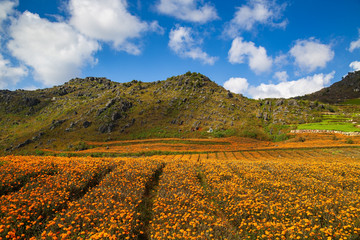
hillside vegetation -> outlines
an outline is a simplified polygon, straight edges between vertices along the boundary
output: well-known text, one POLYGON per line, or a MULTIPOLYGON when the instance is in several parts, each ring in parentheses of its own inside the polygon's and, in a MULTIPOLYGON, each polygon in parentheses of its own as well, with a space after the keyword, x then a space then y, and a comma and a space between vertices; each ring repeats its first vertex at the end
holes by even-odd
POLYGON ((314 93, 303 96, 297 99, 304 99, 314 101, 318 101, 326 103, 341 103, 346 102, 351 104, 355 103, 359 104, 357 99, 360 98, 360 71, 356 71, 354 72, 349 72, 347 76, 343 77, 342 80, 331 85, 330 87, 324 88, 314 93))
POLYGON ((210 137, 240 136, 271 140, 280 140, 284 138, 289 125, 293 125, 319 121, 322 112, 337 111, 332 106, 304 100, 286 99, 274 99, 254 100, 230 92, 218 85, 202 74, 188 72, 182 75, 171 77, 164 81, 148 82, 143 82, 135 80, 125 83, 114 82, 105 78, 88 77, 84 79, 76 78, 60 86, 32 91, 18 90, 14 91, 0 90, 0 151, 5 152, 32 151, 36 149, 55 149, 59 150, 74 149, 81 141, 105 141, 133 139, 175 137, 179 138, 200 137, 206 138, 210 137))

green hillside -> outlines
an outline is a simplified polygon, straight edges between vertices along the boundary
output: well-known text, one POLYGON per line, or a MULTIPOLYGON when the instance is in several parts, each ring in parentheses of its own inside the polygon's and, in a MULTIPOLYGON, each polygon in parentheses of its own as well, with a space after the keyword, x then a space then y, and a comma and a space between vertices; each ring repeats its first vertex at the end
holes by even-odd
POLYGON ((119 83, 103 78, 90 77, 83 79, 73 79, 62 85, 51 88, 32 91, 17 90, 13 91, 4 90, 0 91, 0 150, 7 153, 22 151, 33 151, 37 149, 55 149, 59 150, 72 149, 81 141, 102 141, 132 139, 175 137, 180 138, 197 137, 204 138, 236 135, 261 139, 282 139, 287 131, 289 125, 313 122, 318 121, 321 116, 321 112, 335 111, 330 105, 303 100, 287 99, 275 99, 253 100, 230 92, 218 85, 202 74, 188 72, 185 74, 172 77, 162 81, 150 82, 143 82, 135 80, 127 83, 119 83))

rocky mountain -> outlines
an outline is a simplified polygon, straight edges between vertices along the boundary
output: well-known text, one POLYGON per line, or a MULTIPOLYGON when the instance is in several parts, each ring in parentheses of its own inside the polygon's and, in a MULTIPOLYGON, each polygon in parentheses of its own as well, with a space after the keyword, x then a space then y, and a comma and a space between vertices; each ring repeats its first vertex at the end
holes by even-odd
POLYGON ((33 151, 37 149, 55 149, 60 150, 75 149, 79 142, 86 141, 107 141, 112 140, 169 137, 218 137, 234 135, 263 139, 275 137, 282 133, 285 125, 314 121, 321 111, 327 111, 331 106, 318 104, 309 101, 289 99, 276 99, 254 100, 230 92, 218 85, 202 74, 188 72, 182 75, 171 77, 166 80, 153 82, 143 82, 135 80, 125 83, 114 82, 105 78, 88 77, 84 79, 76 78, 60 86, 32 91, 17 90, 13 91, 4 90, 0 91, 0 151, 8 153, 23 151, 33 151))
POLYGON ((315 101, 319 101, 325 103, 340 103, 350 99, 360 98, 360 71, 353 72, 349 72, 347 76, 345 76, 342 80, 331 85, 330 87, 324 88, 314 93, 297 98, 300 99, 315 101))

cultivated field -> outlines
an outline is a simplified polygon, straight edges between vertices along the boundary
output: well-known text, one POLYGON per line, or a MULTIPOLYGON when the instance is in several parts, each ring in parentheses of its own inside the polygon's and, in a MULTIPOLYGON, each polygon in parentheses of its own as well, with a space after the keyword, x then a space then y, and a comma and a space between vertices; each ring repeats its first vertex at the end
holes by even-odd
POLYGON ((158 155, 149 157, 97 158, 86 157, 76 158, 45 156, 8 156, 0 158, 0 239, 360 239, 360 147, 345 147, 333 148, 275 149, 232 151, 222 151, 199 154, 158 155))
POLYGON ((55 151, 50 149, 41 149, 39 152, 43 155, 47 155, 51 154, 59 156, 123 156, 148 156, 155 155, 199 153, 239 151, 267 150, 286 149, 298 149, 321 148, 328 147, 332 148, 345 147, 360 147, 360 136, 348 136, 341 134, 307 133, 297 134, 293 134, 289 140, 278 142, 260 140, 249 138, 237 137, 202 139, 190 139, 170 138, 154 139, 132 140, 97 142, 82 142, 75 146, 76 150, 55 151))

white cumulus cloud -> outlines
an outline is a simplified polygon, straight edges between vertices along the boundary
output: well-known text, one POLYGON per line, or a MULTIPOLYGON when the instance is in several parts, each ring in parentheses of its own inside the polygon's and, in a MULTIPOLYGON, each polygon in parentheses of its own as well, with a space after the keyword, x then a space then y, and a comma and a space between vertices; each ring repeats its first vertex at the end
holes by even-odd
POLYGON ((268 71, 271 67, 273 62, 272 58, 267 56, 266 50, 263 46, 256 47, 253 42, 249 42, 243 41, 243 38, 238 37, 233 40, 232 45, 228 53, 228 58, 230 63, 234 64, 239 63, 243 63, 247 60, 250 67, 255 73, 263 72, 268 71))
POLYGON ((250 31, 258 24, 269 25, 273 27, 277 27, 284 28, 287 24, 287 20, 283 20, 279 22, 276 21, 282 18, 282 12, 286 9, 286 4, 279 5, 275 1, 271 0, 249 0, 247 4, 237 8, 237 10, 234 17, 231 21, 227 23, 224 30, 224 34, 228 36, 233 37, 238 36, 241 31, 250 31))
POLYGON ((287 81, 289 76, 288 75, 286 71, 281 71, 279 72, 275 72, 274 77, 275 78, 279 80, 281 82, 285 82, 287 81))
POLYGON ((352 41, 350 44, 350 46, 349 51, 352 52, 356 49, 359 48, 360 48, 360 29, 358 30, 359 32, 359 39, 355 41, 352 41))
POLYGON ((132 41, 138 39, 146 32, 151 31, 157 31, 162 32, 162 29, 157 22, 148 23, 131 14, 128 10, 128 5, 126 0, 70 0, 68 8, 71 16, 70 23, 83 34, 94 39, 106 42, 111 43, 115 49, 136 55, 140 54, 141 50, 139 46, 132 41))
POLYGON ((2 29, 2 23, 6 20, 7 20, 9 16, 13 14, 14 10, 14 9, 18 4, 18 0, 5 0, 0 2, 0 32, 2 29))
POLYGON ((253 87, 253 86, 248 89, 249 94, 254 98, 280 98, 278 97, 288 98, 297 96, 301 96, 307 94, 317 91, 323 88, 328 84, 329 84, 331 79, 333 79, 335 72, 332 72, 326 75, 322 74, 317 74, 296 80, 283 82, 276 84, 260 84, 259 86, 253 87))
POLYGON ((214 20, 218 19, 217 11, 213 6, 208 3, 204 3, 200 0, 160 0, 156 6, 157 11, 163 14, 175 17, 175 18, 186 21, 200 23, 205 23, 214 20))
POLYGON ((55 22, 51 22, 45 19, 40 18, 39 15, 26 11, 15 21, 12 24, 9 31, 11 38, 7 45, 12 55, 33 69, 35 79, 40 82, 45 86, 50 86, 63 83, 71 78, 78 76, 80 72, 81 67, 88 63, 95 63, 96 61, 92 55, 100 48, 97 42, 89 39, 76 31, 72 27, 65 23, 55 22))
POLYGON ((281 82, 277 84, 265 84, 263 83, 257 86, 253 86, 248 84, 247 80, 243 78, 233 78, 224 83, 224 87, 232 92, 245 94, 251 97, 256 99, 263 98, 288 98, 297 96, 301 96, 307 94, 317 91, 323 88, 328 84, 329 84, 331 79, 333 79, 335 72, 332 72, 328 74, 317 74, 296 80, 292 81, 287 81, 281 82), (238 82, 236 83, 236 79, 238 82), (242 86, 244 87, 237 87, 242 86))
POLYGON ((349 66, 352 68, 353 68, 354 71, 359 71, 360 69, 360 61, 353 61, 355 62, 351 62, 349 66))
POLYGON ((286 54, 280 53, 279 55, 275 57, 274 62, 277 66, 283 66, 288 64, 289 63, 289 59, 287 58, 289 58, 288 54, 286 54))
POLYGON ((324 68, 328 62, 332 60, 335 54, 330 45, 323 44, 313 38, 306 40, 297 40, 295 45, 290 49, 290 53, 295 59, 295 63, 302 69, 311 72, 319 68, 324 68))
POLYGON ((196 60, 200 60, 204 64, 213 65, 217 59, 217 57, 210 56, 205 52, 199 46, 202 41, 193 37, 192 29, 188 27, 177 26, 176 28, 172 29, 169 35, 169 44, 170 49, 180 56, 184 58, 190 58, 196 60))
POLYGON ((247 79, 245 78, 231 78, 225 82, 223 86, 224 86, 224 88, 231 91, 235 93, 242 94, 246 92, 248 88, 249 85, 247 79))
POLYGON ((0 89, 2 89, 6 88, 10 86, 13 86, 20 81, 21 78, 27 76, 28 73, 26 68, 23 66, 15 67, 11 66, 11 64, 9 60, 3 58, 3 57, 0 53, 0 89))

